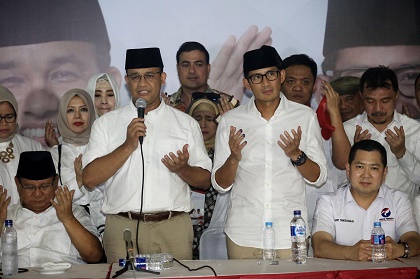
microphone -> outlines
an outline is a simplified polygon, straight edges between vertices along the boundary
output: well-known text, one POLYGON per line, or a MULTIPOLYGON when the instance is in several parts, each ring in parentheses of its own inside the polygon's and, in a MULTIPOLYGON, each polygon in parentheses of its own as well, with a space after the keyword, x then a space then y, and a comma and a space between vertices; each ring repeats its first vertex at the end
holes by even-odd
POLYGON ((134 264, 135 258, 133 248, 132 235, 130 229, 126 229, 123 234, 124 239, 126 247, 127 254, 128 258, 134 266, 134 264))
MULTIPOLYGON (((135 106, 137 107, 138 117, 139 118, 144 118, 145 109, 147 105, 146 101, 144 99, 140 98, 136 100, 136 102, 135 106)), ((144 143, 143 142, 143 136, 140 136, 139 139, 140 144, 144 143)))

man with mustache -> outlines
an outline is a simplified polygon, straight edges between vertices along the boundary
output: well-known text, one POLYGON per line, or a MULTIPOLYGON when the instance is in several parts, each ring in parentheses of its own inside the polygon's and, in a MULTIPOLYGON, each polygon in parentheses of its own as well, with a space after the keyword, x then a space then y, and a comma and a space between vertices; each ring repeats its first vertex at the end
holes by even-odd
POLYGON ((388 164, 388 173, 385 183, 391 187, 400 190, 409 194, 412 199, 419 193, 420 177, 420 123, 396 111, 397 100, 399 96, 398 91, 399 90, 397 77, 394 71, 384 66, 367 69, 362 76, 360 82, 360 90, 364 106, 365 112, 344 123, 344 128, 350 143, 333 141, 333 158, 335 166, 341 169, 345 169, 345 162, 350 150, 350 145, 364 139, 372 139, 378 141, 386 148, 388 164), (334 156, 334 154, 341 154, 342 156, 334 156))

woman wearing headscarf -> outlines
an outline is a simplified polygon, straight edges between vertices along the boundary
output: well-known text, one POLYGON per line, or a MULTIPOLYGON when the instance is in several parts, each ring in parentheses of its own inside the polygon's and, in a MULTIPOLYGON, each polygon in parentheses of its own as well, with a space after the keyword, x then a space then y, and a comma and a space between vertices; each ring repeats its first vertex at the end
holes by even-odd
MULTIPOLYGON (((105 73, 96 74, 89 79, 86 90, 90 95, 94 105, 95 109, 95 117, 97 118, 108 112, 120 107, 120 102, 119 95, 118 84, 113 77, 105 73)), ((51 147, 59 144, 59 141, 56 136, 56 132, 51 121, 47 121, 45 128, 45 140, 47 145, 51 147)))
MULTIPOLYGON (((210 158, 213 160, 215 140, 215 138, 217 127, 215 120, 219 113, 216 103, 206 98, 199 98, 201 99, 194 100, 186 112, 194 118, 199 123, 206 149, 210 158)), ((197 217, 200 221, 200 216, 192 215, 193 221, 194 236, 193 243, 193 259, 199 259, 199 242, 203 231, 209 226, 213 213, 218 193, 212 186, 204 193, 200 190, 190 187, 193 191, 192 195, 200 200, 200 194, 204 196, 204 205, 203 222, 195 222, 197 217)), ((200 208, 196 208, 197 212, 199 212, 200 208)))
POLYGON ((93 101, 95 109, 95 114, 97 118, 108 112, 120 107, 120 99, 118 87, 117 83, 113 77, 105 73, 101 73, 95 75, 90 78, 87 85, 86 90, 90 95, 93 101))
POLYGON ((50 150, 55 164, 60 176, 60 184, 67 185, 70 190, 76 190, 72 201, 83 206, 87 209, 99 231, 103 231, 105 220, 105 216, 100 212, 103 196, 102 190, 98 187, 93 190, 87 190, 82 183, 82 154, 84 153, 89 140, 92 125, 95 119, 95 116, 93 103, 88 93, 81 89, 71 89, 63 95, 60 101, 58 118, 57 122, 59 131, 61 135, 63 144, 53 146, 50 150))
POLYGON ((18 106, 16 99, 11 91, 0 85, 0 161, 2 165, 0 172, 3 182, 3 188, 7 190, 9 195, 12 197, 11 204, 15 204, 19 201, 19 197, 14 179, 15 177, 21 153, 25 151, 42 151, 44 149, 40 143, 36 141, 17 134, 18 128, 17 120, 18 106))

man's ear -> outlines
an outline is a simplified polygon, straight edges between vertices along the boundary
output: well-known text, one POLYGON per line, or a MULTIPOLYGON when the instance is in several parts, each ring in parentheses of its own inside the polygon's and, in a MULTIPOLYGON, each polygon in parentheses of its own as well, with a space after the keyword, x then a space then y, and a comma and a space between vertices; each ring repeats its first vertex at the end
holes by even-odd
POLYGON ((112 76, 116 81, 118 85, 118 89, 121 89, 122 81, 122 77, 121 73, 117 68, 112 66, 105 72, 108 74, 112 76))
POLYGON ((388 167, 387 165, 384 169, 384 177, 382 183, 385 183, 386 177, 388 173, 388 167))
POLYGON ((243 78, 243 83, 245 88, 248 90, 252 91, 251 87, 247 78, 243 78))
POLYGON ((160 76, 161 78, 161 84, 163 85, 165 83, 166 79, 167 76, 165 72, 162 72, 160 76))

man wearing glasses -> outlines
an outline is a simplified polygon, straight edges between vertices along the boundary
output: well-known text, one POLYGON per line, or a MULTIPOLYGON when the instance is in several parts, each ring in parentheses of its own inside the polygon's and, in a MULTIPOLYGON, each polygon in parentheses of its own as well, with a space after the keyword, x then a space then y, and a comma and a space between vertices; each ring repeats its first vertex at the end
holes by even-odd
POLYGON ((262 258, 262 234, 265 222, 271 221, 276 231, 276 249, 278 258, 291 258, 289 223, 293 216, 293 210, 302 210, 303 219, 307 220, 307 210, 305 200, 305 182, 317 186, 323 185, 327 177, 326 162, 323 151, 321 135, 316 115, 309 107, 287 100, 280 91, 281 85, 285 78, 285 72, 281 69, 281 59, 274 47, 265 46, 244 54, 244 86, 253 92, 253 96, 248 103, 230 112, 222 117, 217 130, 214 166, 212 173, 212 184, 220 193, 232 191, 226 226, 228 254, 229 259, 250 258, 262 258))
POLYGON ((121 109, 107 113, 94 123, 87 148, 83 158, 83 183, 86 187, 93 188, 104 182, 105 192, 102 210, 107 216, 103 241, 108 262, 115 262, 127 255, 123 235, 127 227, 135 236, 133 240, 138 254, 171 253, 176 259, 192 259, 192 245, 193 237, 192 224, 188 213, 192 210, 189 185, 206 190, 211 186, 210 179, 211 161, 207 154, 198 123, 188 115, 165 104, 160 98, 160 89, 166 78, 159 48, 146 48, 142 49, 128 49, 126 55, 126 81, 133 101, 121 109), (141 98, 147 103, 144 111, 145 117, 140 119, 134 103, 141 98), (139 145, 139 137, 144 138, 143 142, 139 145))
POLYGON ((0 223, 3 224, 6 219, 11 219, 18 235, 18 267, 40 266, 45 262, 66 261, 73 263, 96 263, 100 261, 103 254, 97 231, 90 218, 83 207, 72 205, 72 198, 75 190, 69 191, 66 186, 58 187, 58 179, 51 155, 48 151, 28 151, 21 153, 15 181, 20 199, 19 203, 13 205, 8 209, 11 199, 7 191, 0 184, 0 223))

